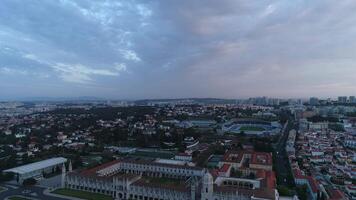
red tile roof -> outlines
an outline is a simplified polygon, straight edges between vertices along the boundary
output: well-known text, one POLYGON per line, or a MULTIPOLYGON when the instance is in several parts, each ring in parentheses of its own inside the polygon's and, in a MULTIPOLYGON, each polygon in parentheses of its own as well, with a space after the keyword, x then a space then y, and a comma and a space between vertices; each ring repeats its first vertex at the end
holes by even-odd
POLYGON ((276 188, 276 176, 275 172, 271 171, 267 171, 261 169, 256 172, 256 177, 264 180, 262 181, 263 185, 263 186, 267 188, 272 189, 276 188))
POLYGON ((267 171, 266 174, 266 180, 265 178, 266 187, 271 189, 275 189, 276 187, 276 176, 275 172, 271 171, 267 171))
POLYGON ((243 158, 244 152, 232 151, 227 151, 229 152, 225 153, 223 160, 223 161, 228 162, 241 163, 241 162, 243 158))
POLYGON ((252 155, 251 162, 250 162, 251 164, 268 165, 272 165, 272 154, 270 153, 258 152, 254 152, 252 155))
POLYGON ((256 175, 257 178, 262 178, 262 179, 266 177, 266 171, 261 169, 259 170, 257 170, 256 175))
POLYGON ((187 156, 191 157, 191 155, 187 153, 180 153, 176 155, 179 156, 187 156))
POLYGON ((342 200, 346 199, 344 193, 341 191, 337 189, 333 189, 329 191, 330 199, 328 200, 342 200))
POLYGON ((252 197, 252 196, 258 198, 268 199, 272 200, 276 199, 275 196, 275 190, 273 189, 266 189, 268 188, 262 189, 253 189, 255 190, 249 189, 245 189, 228 186, 220 186, 214 185, 214 192, 220 193, 235 194, 236 194, 236 192, 241 195, 252 197))
POLYGON ((80 173, 80 175, 87 176, 96 175, 97 172, 101 170, 109 167, 120 162, 120 160, 115 160, 110 162, 109 162, 93 168, 85 170, 80 173))
POLYGON ((317 193, 319 190, 319 186, 317 181, 312 177, 308 176, 307 179, 311 187, 313 193, 317 193))
POLYGON ((222 172, 226 172, 230 169, 231 165, 227 164, 224 164, 220 169, 219 171, 222 172))
POLYGON ((297 169, 294 169, 293 172, 295 178, 298 179, 303 179, 306 177, 302 174, 301 170, 297 169))
POLYGON ((149 181, 149 179, 142 178, 132 184, 135 186, 148 187, 152 188, 156 188, 172 190, 176 191, 189 193, 190 192, 190 188, 186 185, 182 183, 168 184, 161 183, 149 181))

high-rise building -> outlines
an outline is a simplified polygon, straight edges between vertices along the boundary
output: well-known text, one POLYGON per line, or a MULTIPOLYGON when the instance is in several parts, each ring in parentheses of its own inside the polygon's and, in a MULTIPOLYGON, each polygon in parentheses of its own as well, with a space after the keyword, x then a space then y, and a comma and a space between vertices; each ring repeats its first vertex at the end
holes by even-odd
POLYGON ((299 105, 303 105, 303 100, 301 99, 297 99, 297 104, 299 105))
POLYGON ((319 99, 315 97, 311 97, 309 101, 309 104, 314 106, 319 104, 319 99))
POLYGON ((348 96, 339 96, 338 99, 338 103, 347 103, 348 98, 346 97, 348 96))
POLYGON ((356 99, 355 96, 350 96, 349 98, 349 102, 352 103, 356 103, 356 99))

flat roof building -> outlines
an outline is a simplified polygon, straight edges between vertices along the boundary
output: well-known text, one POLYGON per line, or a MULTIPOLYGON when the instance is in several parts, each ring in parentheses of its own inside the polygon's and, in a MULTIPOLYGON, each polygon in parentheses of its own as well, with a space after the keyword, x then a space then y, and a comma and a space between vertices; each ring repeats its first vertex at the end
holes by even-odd
POLYGON ((61 167, 63 164, 67 162, 67 159, 62 157, 55 157, 57 158, 53 158, 33 163, 28 164, 21 166, 9 169, 2 171, 5 173, 14 173, 19 183, 21 183, 26 179, 30 178, 41 179, 45 173, 51 173, 56 170, 57 167, 61 167))

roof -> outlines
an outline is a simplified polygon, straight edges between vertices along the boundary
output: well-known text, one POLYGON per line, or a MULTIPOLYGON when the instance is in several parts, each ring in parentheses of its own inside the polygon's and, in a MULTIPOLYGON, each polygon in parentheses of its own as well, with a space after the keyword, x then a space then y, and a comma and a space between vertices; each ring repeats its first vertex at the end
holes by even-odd
POLYGON ((154 161, 154 163, 167 164, 175 165, 179 165, 183 166, 187 164, 185 161, 176 160, 168 159, 156 159, 158 160, 154 161))
POLYGON ((119 159, 98 166, 93 168, 84 170, 80 172, 80 175, 87 176, 96 176, 97 172, 104 169, 108 168, 118 163, 135 164, 148 165, 166 167, 183 169, 194 170, 203 170, 203 169, 198 167, 178 164, 175 163, 181 163, 181 161, 170 160, 162 159, 157 159, 162 162, 154 162, 158 160, 149 160, 151 161, 145 160, 139 160, 123 159, 119 159), (165 163, 169 161, 170 163, 165 163))
POLYGON ((274 171, 266 171, 266 178, 264 179, 264 183, 266 187, 272 189, 276 188, 276 176, 274 171))
POLYGON ((227 164, 225 164, 220 168, 220 172, 226 172, 230 169, 231 165, 227 164))
POLYGON ((293 170, 294 176, 296 179, 305 179, 305 176, 302 174, 301 170, 297 169, 295 169, 293 170))
POLYGON ((223 160, 224 162, 233 163, 240 163, 247 157, 243 157, 246 156, 251 157, 250 164, 256 164, 261 165, 272 166, 272 154, 270 153, 259 152, 249 151, 229 151, 225 153, 223 160))
POLYGON ((227 186, 220 186, 214 185, 214 193, 237 194, 236 193, 240 194, 238 195, 243 195, 248 197, 252 197, 271 200, 276 200, 275 191, 274 189, 263 188, 265 189, 259 188, 261 189, 244 189, 235 187, 227 186))
POLYGON ((271 153, 258 152, 254 152, 252 155, 251 162, 251 164, 266 165, 272 165, 272 157, 271 153))
POLYGON ((308 180, 313 193, 317 193, 319 189, 319 187, 317 181, 312 177, 308 176, 307 179, 308 180))
POLYGON ((133 164, 150 165, 158 166, 162 167, 177 168, 191 170, 196 170, 201 171, 204 169, 199 167, 193 166, 185 166, 173 164, 169 164, 153 162, 156 160, 150 160, 152 161, 146 160, 139 160, 125 159, 121 162, 128 164, 133 164))
POLYGON ((328 191, 330 196, 330 200, 339 200, 346 199, 346 198, 343 192, 337 189, 333 189, 328 191))
POLYGON ((158 188, 163 189, 172 190, 180 192, 189 192, 190 190, 188 186, 185 183, 181 182, 177 182, 176 180, 172 179, 169 180, 172 180, 174 181, 172 182, 167 181, 168 179, 163 178, 165 179, 161 181, 160 182, 160 178, 157 178, 154 182, 152 178, 145 177, 147 178, 143 177, 137 181, 132 184, 135 186, 147 187, 154 188, 158 188))
POLYGON ((113 160, 113 161, 97 166, 93 168, 87 169, 81 172, 80 174, 84 176, 87 176, 96 175, 97 172, 103 169, 107 168, 120 162, 120 160, 113 160))
POLYGON ((12 172, 18 174, 24 174, 38 170, 57 165, 67 162, 67 159, 62 157, 55 157, 57 158, 53 158, 37 162, 21 166, 5 170, 3 171, 6 172, 12 172))
POLYGON ((175 156, 184 156, 191 157, 193 156, 187 153, 180 153, 175 156))
POLYGON ((241 163, 242 159, 243 159, 244 153, 243 151, 227 151, 229 152, 225 153, 223 160, 224 162, 237 163, 241 163))

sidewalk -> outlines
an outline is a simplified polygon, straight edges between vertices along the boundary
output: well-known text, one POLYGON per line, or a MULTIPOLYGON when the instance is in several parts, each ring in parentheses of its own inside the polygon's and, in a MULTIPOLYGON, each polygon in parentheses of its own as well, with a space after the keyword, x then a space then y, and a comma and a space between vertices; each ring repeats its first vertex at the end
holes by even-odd
POLYGON ((44 195, 55 197, 60 198, 71 200, 84 200, 86 199, 81 199, 79 198, 66 196, 52 193, 51 192, 49 189, 45 189, 43 192, 44 195))
POLYGON ((36 198, 28 197, 20 195, 14 195, 12 196, 7 197, 3 200, 8 200, 13 197, 18 197, 31 200, 40 200, 36 198))

